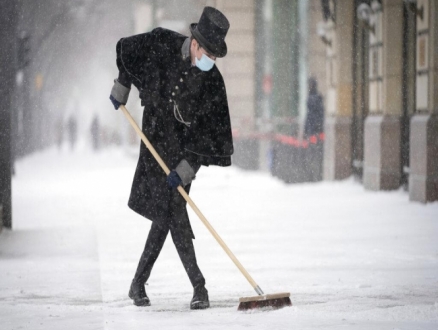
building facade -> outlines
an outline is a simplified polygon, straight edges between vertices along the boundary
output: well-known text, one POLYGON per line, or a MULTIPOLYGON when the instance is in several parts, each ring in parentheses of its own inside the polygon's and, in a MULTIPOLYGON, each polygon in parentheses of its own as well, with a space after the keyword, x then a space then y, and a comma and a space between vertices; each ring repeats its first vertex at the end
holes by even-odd
MULTIPOLYGON (((325 152, 325 179, 334 179, 348 176, 351 172, 361 175, 365 189, 373 190, 392 190, 404 185, 407 189, 411 200, 425 202, 437 200, 438 186, 438 156, 437 103, 434 91, 438 90, 437 81, 437 25, 438 5, 434 0, 405 1, 401 0, 365 1, 326 1, 331 3, 336 20, 326 20, 326 28, 333 38, 333 44, 344 43, 344 48, 340 44, 334 50, 344 49, 343 58, 334 58, 338 63, 347 68, 352 68, 353 72, 341 72, 342 68, 334 71, 341 75, 338 79, 352 82, 335 88, 334 97, 328 97, 328 117, 326 122, 327 140, 325 152), (338 136, 332 132, 339 121, 345 125, 344 133, 338 136), (330 112, 332 99, 337 99, 338 112, 330 112), (348 145, 352 148, 341 147, 342 152, 336 153, 335 146, 348 145), (337 22, 340 16, 346 18, 349 22, 337 22), (346 105, 344 111, 340 111, 342 104, 346 105), (341 102, 338 97, 345 98, 346 102, 341 102), (349 49, 353 50, 353 54, 348 54, 349 49), (336 167, 341 162, 344 167, 336 167)), ((331 51, 327 49, 327 64, 332 61, 331 51)))
POLYGON ((438 92, 438 3, 433 0, 338 0, 286 1, 279 0, 237 1, 221 0, 214 3, 230 18, 231 26, 228 37, 229 55, 220 64, 226 81, 235 136, 236 153, 234 163, 244 168, 268 170, 288 182, 306 182, 306 175, 298 173, 307 143, 303 141, 302 130, 305 107, 307 77, 317 77, 324 100, 325 111, 323 176, 325 180, 340 180, 354 175, 369 190, 391 190, 405 187, 412 201, 428 202, 438 200, 438 92))

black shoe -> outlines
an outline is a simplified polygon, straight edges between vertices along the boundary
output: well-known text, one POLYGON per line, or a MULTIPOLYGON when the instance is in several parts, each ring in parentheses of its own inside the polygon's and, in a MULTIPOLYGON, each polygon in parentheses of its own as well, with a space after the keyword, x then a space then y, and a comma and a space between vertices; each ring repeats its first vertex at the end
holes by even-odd
POLYGON ((133 301, 134 305, 139 306, 150 306, 151 304, 145 290, 145 286, 143 284, 139 284, 134 282, 132 282, 129 292, 129 298, 133 299, 133 301))
POLYGON ((190 309, 194 310, 201 309, 205 309, 210 307, 207 289, 202 285, 199 285, 194 288, 194 294, 190 304, 190 309))

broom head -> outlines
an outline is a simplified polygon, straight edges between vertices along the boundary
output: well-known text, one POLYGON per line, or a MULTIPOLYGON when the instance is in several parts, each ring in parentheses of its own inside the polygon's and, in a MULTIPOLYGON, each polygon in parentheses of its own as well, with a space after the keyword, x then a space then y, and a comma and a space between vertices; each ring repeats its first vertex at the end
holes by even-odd
POLYGON ((287 306, 292 306, 292 303, 290 299, 290 293, 277 293, 275 294, 268 294, 250 297, 245 297, 239 298, 239 302, 238 310, 241 311, 252 309, 268 307, 275 309, 278 309, 287 306))

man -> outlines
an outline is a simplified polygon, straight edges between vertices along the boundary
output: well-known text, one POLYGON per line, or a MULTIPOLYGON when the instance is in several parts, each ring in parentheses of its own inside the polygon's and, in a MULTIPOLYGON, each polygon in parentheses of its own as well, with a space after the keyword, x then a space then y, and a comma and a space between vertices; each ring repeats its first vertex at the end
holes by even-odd
POLYGON ((306 116, 304 132, 304 137, 310 142, 310 146, 307 152, 307 161, 308 179, 311 181, 322 181, 323 143, 321 136, 324 131, 324 107, 322 95, 319 93, 316 79, 310 76, 308 83, 309 92, 307 102, 307 107, 308 111, 306 116))
POLYGON ((121 39, 116 46, 119 75, 111 92, 110 98, 116 109, 122 104, 126 104, 131 84, 137 87, 144 110, 142 124, 143 131, 169 168, 173 169, 167 177, 143 143, 140 148, 140 155, 128 204, 131 209, 153 222, 128 295, 137 306, 150 306, 150 301, 145 291, 145 285, 169 231, 184 267, 194 288, 194 294, 190 305, 190 309, 203 309, 209 307, 208 293, 205 287, 205 280, 197 264, 193 243, 194 238, 186 208, 186 202, 176 189, 180 184, 188 192, 195 176, 201 165, 230 166, 233 149, 230 120, 225 87, 222 76, 214 64, 216 59, 225 56, 227 52, 225 37, 229 28, 229 22, 221 12, 211 7, 205 7, 198 23, 191 24, 190 29, 192 35, 190 38, 169 30, 157 28, 150 32, 121 39))

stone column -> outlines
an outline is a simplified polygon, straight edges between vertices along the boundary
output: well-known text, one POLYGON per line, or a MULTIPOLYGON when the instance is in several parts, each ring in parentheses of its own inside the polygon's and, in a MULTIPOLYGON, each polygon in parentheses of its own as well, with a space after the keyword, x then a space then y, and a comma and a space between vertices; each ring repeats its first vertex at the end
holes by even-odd
POLYGON ((403 0, 383 0, 381 7, 377 1, 372 2, 375 22, 374 27, 374 32, 370 32, 370 38, 369 103, 370 107, 368 116, 365 121, 364 134, 364 173, 363 182, 366 189, 373 190, 388 190, 397 189, 400 185, 401 171, 400 158, 401 118, 403 102, 402 93, 403 63, 403 0))
POLYGON ((410 200, 424 203, 438 200, 438 79, 438 3, 434 0, 417 0, 417 54, 416 95, 416 113, 411 120, 410 143, 410 161, 409 194, 410 200))
POLYGON ((255 127, 255 24, 255 2, 242 0, 217 0, 210 3, 225 14, 230 23, 230 28, 226 37, 228 52, 226 56, 216 62, 224 79, 226 87, 228 102, 233 130, 239 134, 234 139, 234 148, 233 163, 241 167, 249 169, 258 169, 259 153, 257 141, 250 137, 254 135, 255 127))
POLYGON ((329 180, 341 180, 351 175, 351 145, 352 103, 352 87, 353 83, 352 66, 353 42, 353 35, 354 1, 348 0, 337 0, 335 8, 334 22, 331 20, 327 21, 327 36, 331 44, 327 46, 327 93, 326 108, 325 131, 324 160, 324 179, 329 180))

